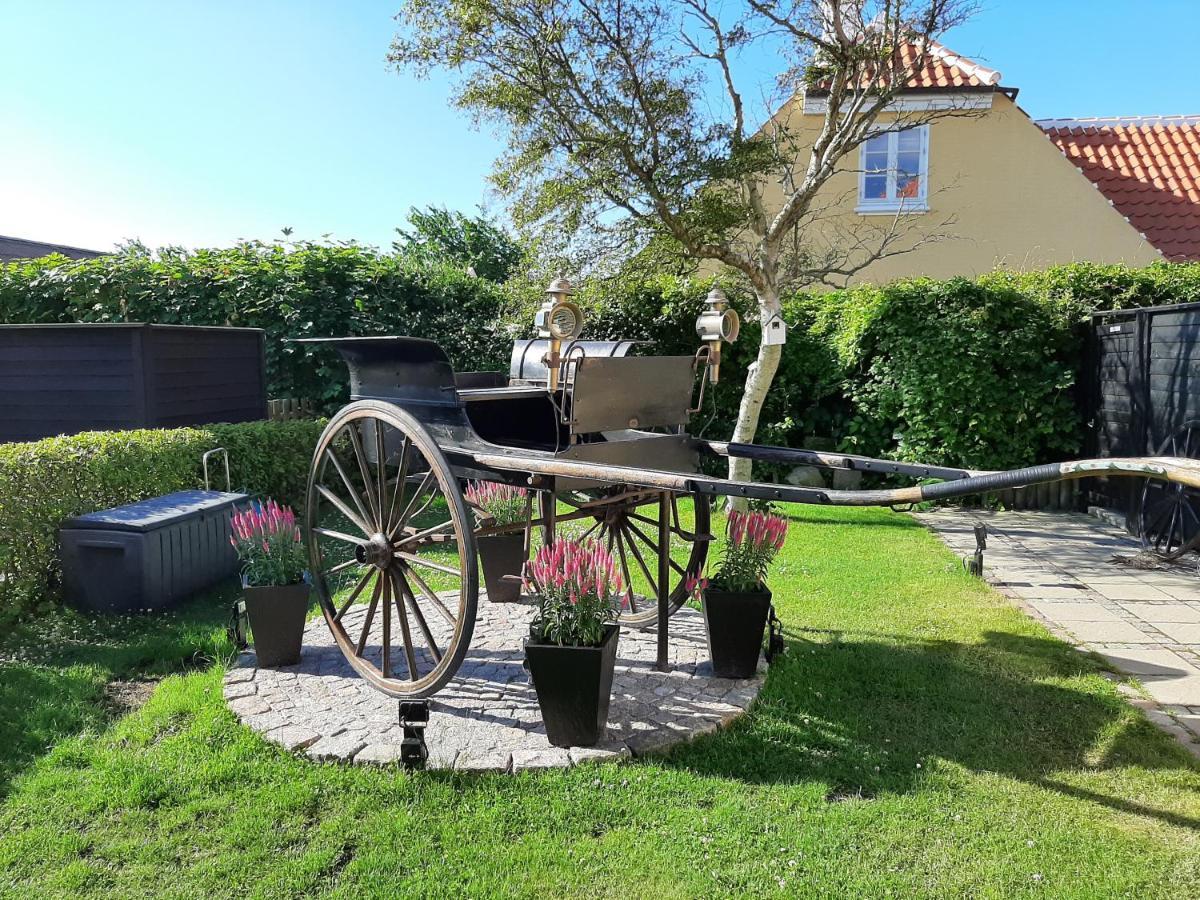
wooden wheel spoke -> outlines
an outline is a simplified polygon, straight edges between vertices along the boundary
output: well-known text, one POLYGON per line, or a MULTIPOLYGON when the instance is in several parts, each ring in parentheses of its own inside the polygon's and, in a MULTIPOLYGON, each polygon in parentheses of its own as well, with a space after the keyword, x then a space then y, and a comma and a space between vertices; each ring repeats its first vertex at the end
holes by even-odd
POLYGON ((385 426, 383 422, 376 420, 374 430, 377 468, 376 485, 378 493, 377 502, 379 525, 379 531, 385 532, 387 528, 387 520, 386 516, 387 504, 386 446, 385 435, 385 426))
POLYGON ((657 528, 658 526, 658 521, 656 520, 630 510, 626 514, 627 518, 634 519, 657 528))
POLYGON ((363 505, 358 492, 352 483, 347 472, 330 446, 326 450, 326 457, 333 463, 334 467, 346 488, 359 512, 363 522, 370 522, 371 516, 363 505))
MULTIPOLYGON (((648 548, 657 553, 658 549, 651 539, 643 533, 635 526, 627 522, 626 527, 630 530, 646 544, 648 548)), ((669 564, 678 574, 687 576, 687 570, 673 559, 668 552, 667 559, 669 564)))
POLYGON ((322 527, 313 527, 312 533, 358 546, 363 543, 362 538, 349 535, 339 531, 322 527))
POLYGON ((335 642, 353 670, 371 686, 392 697, 403 700, 430 697, 453 677, 465 658, 476 623, 479 590, 477 551, 473 517, 464 501, 459 478, 431 430, 410 412, 388 401, 366 399, 353 402, 333 416, 320 437, 308 476, 304 532, 321 609, 335 642))
POLYGON ((447 521, 423 530, 402 536, 396 545, 397 549, 403 547, 418 543, 428 537, 434 536, 448 529, 453 529, 455 524, 452 519, 447 521))
POLYGON ((393 583, 389 573, 385 572, 382 579, 384 583, 383 594, 381 672, 384 678, 391 678, 391 612, 393 591, 393 583))
MULTIPOLYGON (((369 470, 369 466, 361 438, 356 427, 351 422, 346 428, 364 484, 364 493, 370 513, 368 520, 381 526, 380 513, 376 505, 377 496, 373 480, 369 470)), ((378 419, 376 425, 378 431, 378 419)))
MULTIPOLYGON (((402 597, 402 590, 396 590, 397 597, 396 612, 401 628, 406 660, 408 668, 409 680, 416 680, 420 677, 406 609, 402 597)), ((395 578, 389 572, 389 581, 395 582, 395 578)), ((397 589, 401 587, 398 583, 393 585, 397 589)))
POLYGON ((382 574, 377 580, 364 620, 363 628, 356 648, 355 655, 361 657, 365 649, 374 617, 382 591, 384 578, 382 574))
POLYGON ((414 511, 416 503, 428 488, 430 483, 436 479, 436 472, 431 468, 425 474, 419 486, 409 499, 403 511, 387 534, 394 541, 397 533, 406 525, 409 520, 419 514, 428 504, 428 502, 418 510, 414 511))
POLYGON ((457 625, 457 620, 443 602, 416 571, 410 568, 407 572, 407 577, 413 580, 424 595, 453 628, 457 625))
POLYGON ((593 525, 584 532, 579 539, 581 542, 585 540, 603 524, 603 520, 596 520, 593 525))
POLYGON ((400 593, 403 597, 406 604, 411 610, 419 628, 425 639, 436 662, 440 663, 442 656, 441 651, 418 604, 415 596, 402 572, 397 571, 394 576, 398 585, 401 589, 400 593))
POLYGON ((1172 497, 1163 497, 1149 505, 1145 514, 1146 528, 1151 532, 1155 531, 1175 505, 1172 497))
POLYGON ((628 524, 623 529, 628 539, 629 548, 651 587, 653 595, 656 599, 659 593, 659 587, 656 577, 651 574, 650 570, 638 549, 636 542, 630 538, 628 524))
POLYGON ((610 535, 610 548, 614 535, 616 539, 622 571, 626 581, 627 595, 629 602, 631 612, 636 612, 637 608, 633 583, 624 547, 624 542, 620 536, 618 528, 612 528, 610 535))
POLYGON ((351 558, 345 562, 336 565, 326 572, 326 576, 337 574, 350 568, 364 565, 355 558, 351 558))
POLYGON ((406 435, 403 439, 400 460, 397 473, 395 486, 389 506, 386 521, 387 525, 386 534, 392 534, 394 527, 393 520, 404 497, 404 488, 407 478, 410 459, 411 443, 406 435))
POLYGON ((407 562, 411 564, 421 565, 445 573, 461 577, 461 570, 441 563, 437 563, 423 558, 418 555, 405 551, 395 551, 393 555, 397 558, 403 559, 407 562))
POLYGON ((345 614, 358 598, 376 570, 372 569, 365 573, 347 599, 337 611, 334 617, 334 621, 340 621, 345 614))
POLYGON ((1163 541, 1166 541, 1165 552, 1170 552, 1171 546, 1171 538, 1174 532, 1176 517, 1178 513, 1178 509, 1177 505, 1172 505, 1171 510, 1171 517, 1168 525, 1166 529, 1158 534, 1155 540, 1155 544, 1156 548, 1163 549, 1163 541))
POLYGON ((328 501, 340 512, 355 525, 362 530, 364 535, 372 535, 372 530, 367 523, 328 488, 319 484, 316 487, 317 492, 328 501))

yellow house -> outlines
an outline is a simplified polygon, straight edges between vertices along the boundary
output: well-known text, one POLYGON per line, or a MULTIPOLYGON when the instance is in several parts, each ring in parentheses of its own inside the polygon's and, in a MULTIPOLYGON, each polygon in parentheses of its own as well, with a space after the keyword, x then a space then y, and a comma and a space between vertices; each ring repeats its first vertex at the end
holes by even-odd
MULTIPOLYGON (((904 131, 879 134, 865 142, 823 188, 815 205, 824 210, 805 236, 815 249, 850 248, 851 257, 860 260, 890 234, 889 255, 870 263, 849 281, 885 282, 901 277, 975 275, 1001 267, 1028 269, 1083 260, 1141 265, 1163 259, 1200 259, 1200 117, 1033 121, 1016 103, 1017 89, 1001 86, 1001 74, 936 45, 929 61, 880 120, 928 120, 904 131)), ((787 103, 773 118, 803 140, 819 130, 826 107, 823 93, 812 89, 787 103)), ((766 198, 769 211, 782 204, 782 192, 775 185, 766 198)))

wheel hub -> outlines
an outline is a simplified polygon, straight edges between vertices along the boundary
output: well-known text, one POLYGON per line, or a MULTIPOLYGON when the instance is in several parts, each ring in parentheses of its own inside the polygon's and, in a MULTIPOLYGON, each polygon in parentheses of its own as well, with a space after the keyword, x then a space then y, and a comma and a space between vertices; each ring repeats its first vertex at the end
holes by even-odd
POLYGON ((373 566, 381 570, 387 569, 393 561, 393 549, 391 541, 382 533, 376 533, 367 541, 356 546, 354 551, 356 560, 361 564, 373 566))

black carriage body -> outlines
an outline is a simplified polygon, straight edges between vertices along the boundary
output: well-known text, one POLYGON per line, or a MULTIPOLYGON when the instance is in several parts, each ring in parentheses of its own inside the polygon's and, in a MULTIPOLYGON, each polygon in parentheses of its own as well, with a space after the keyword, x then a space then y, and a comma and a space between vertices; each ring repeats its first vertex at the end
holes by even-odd
POLYGON ((509 373, 455 373, 444 351, 432 341, 407 337, 330 338, 349 366, 353 402, 330 420, 314 452, 305 513, 315 592, 336 641, 352 667, 379 689, 402 699, 429 696, 452 678, 470 646, 477 606, 479 540, 520 530, 528 554, 534 527, 552 544, 558 523, 573 522, 617 552, 626 585, 622 627, 656 627, 658 667, 667 668, 668 617, 690 597, 689 584, 703 571, 712 535, 709 497, 716 495, 832 505, 891 505, 941 499, 1102 473, 1147 475, 1200 489, 1200 462, 1174 459, 1119 459, 1056 463, 1005 472, 983 472, 789 448, 701 440, 685 432, 699 373, 693 357, 630 356, 631 342, 579 342, 563 344, 554 388, 546 368, 547 343, 518 341, 509 373), (940 482, 873 490, 837 490, 721 478, 700 473, 700 454, 932 479, 940 482), (501 523, 467 509, 467 478, 529 487, 523 523, 501 523), (390 621, 400 624, 406 677, 397 675, 390 621), (452 584, 442 595, 423 581, 421 571, 443 574, 452 584), (329 580, 351 572, 345 598, 329 580), (439 499, 439 523, 418 520, 439 499), (339 462, 338 441, 355 464, 339 462), (346 629, 351 617, 357 640, 346 629))
MULTIPOLYGON (((421 421, 463 476, 505 480, 509 474, 479 464, 475 459, 479 454, 605 466, 642 467, 682 474, 699 472, 699 449, 684 431, 696 376, 693 357, 629 357, 635 342, 575 342, 564 345, 564 385, 554 391, 549 390, 545 363, 546 341, 518 341, 514 346, 510 373, 490 372, 455 373, 443 349, 433 341, 409 337, 364 337, 321 340, 334 346, 348 363, 351 400, 379 400, 395 404, 421 421), (645 428, 663 428, 674 433, 650 432, 645 428)), ((575 490, 598 486, 606 481, 566 475, 556 481, 560 490, 575 490)))

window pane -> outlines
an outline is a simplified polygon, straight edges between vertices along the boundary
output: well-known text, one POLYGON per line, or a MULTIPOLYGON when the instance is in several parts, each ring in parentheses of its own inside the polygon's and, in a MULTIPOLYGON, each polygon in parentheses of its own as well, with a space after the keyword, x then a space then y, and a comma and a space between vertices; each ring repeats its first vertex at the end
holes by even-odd
POLYGON ((897 156, 897 163, 896 168, 901 173, 913 174, 914 175, 920 173, 920 156, 919 152, 906 152, 902 151, 897 156))
POLYGON ((887 175, 867 175, 864 179, 863 200, 882 200, 887 199, 887 175))
POLYGON ((886 171, 889 167, 887 153, 879 153, 869 152, 865 154, 864 165, 864 169, 868 172, 881 172, 886 171))
POLYGON ((888 143, 889 135, 885 133, 872 137, 865 142, 864 147, 868 153, 880 152, 886 156, 888 149, 888 143))
POLYGON ((906 151, 914 151, 919 152, 921 144, 921 132, 917 129, 911 129, 898 133, 898 150, 902 153, 906 151))
POLYGON ((920 177, 917 175, 910 175, 898 174, 896 181, 897 199, 912 199, 919 198, 920 194, 920 177))

